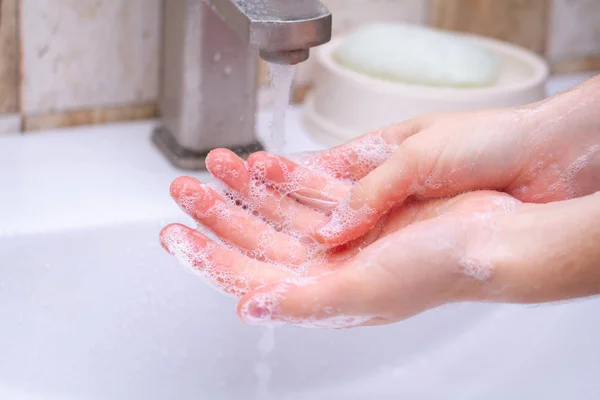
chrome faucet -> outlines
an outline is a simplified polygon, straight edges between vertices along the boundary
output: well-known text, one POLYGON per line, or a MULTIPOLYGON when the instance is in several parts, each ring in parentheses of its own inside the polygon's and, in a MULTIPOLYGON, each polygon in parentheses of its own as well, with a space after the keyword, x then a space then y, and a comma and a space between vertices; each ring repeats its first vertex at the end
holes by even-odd
POLYGON ((308 59, 310 48, 328 42, 331 37, 332 15, 318 0, 165 0, 163 14, 163 44, 160 104, 161 122, 152 135, 152 140, 175 166, 185 169, 205 169, 205 158, 209 151, 218 147, 227 147, 243 157, 262 148, 255 135, 254 129, 256 106, 258 53, 265 61, 282 64, 296 64, 308 59))

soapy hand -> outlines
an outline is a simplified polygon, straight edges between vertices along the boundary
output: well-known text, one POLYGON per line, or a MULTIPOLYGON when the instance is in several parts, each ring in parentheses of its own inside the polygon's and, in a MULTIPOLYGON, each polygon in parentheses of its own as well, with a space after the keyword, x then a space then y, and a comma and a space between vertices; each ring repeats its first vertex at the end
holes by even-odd
POLYGON ((412 200, 391 210, 367 235, 341 246, 330 248, 318 244, 311 238, 336 202, 343 198, 349 185, 280 157, 258 152, 246 164, 226 149, 211 152, 207 161, 210 171, 228 187, 222 193, 189 177, 178 178, 171 186, 172 195, 183 209, 220 238, 215 240, 182 225, 170 225, 161 232, 161 240, 167 250, 218 288, 241 299, 238 305, 238 314, 244 322, 256 324, 290 323, 303 326, 341 328, 392 323, 445 303, 464 301, 541 302, 591 295, 600 293, 600 271, 595 265, 600 260, 599 237, 600 199, 598 194, 579 199, 543 205, 521 203, 507 194, 488 191, 470 192, 446 199, 412 200))
POLYGON ((283 158, 263 153, 252 154, 247 164, 226 149, 211 152, 207 162, 209 170, 227 186, 222 192, 189 177, 178 178, 171 186, 171 193, 183 210, 219 237, 217 241, 182 225, 170 225, 161 232, 162 245, 182 262, 195 269, 219 289, 242 299, 238 307, 239 316, 247 323, 267 323, 285 322, 306 326, 343 327, 391 323, 444 303, 463 300, 468 285, 488 279, 492 272, 484 260, 478 259, 473 250, 490 235, 490 224, 484 216, 511 212, 520 203, 504 193, 474 192, 451 199, 414 202, 393 211, 365 236, 337 248, 326 248, 311 238, 317 228, 326 221, 328 212, 349 191, 349 184, 297 165, 283 158))
POLYGON ((291 323, 306 326, 348 327, 391 323, 445 303, 460 301, 540 302, 600 294, 600 255, 599 194, 589 195, 600 188, 600 115, 594 111, 600 104, 598 88, 599 79, 544 102, 516 109, 427 116, 365 136, 343 146, 301 158, 300 165, 286 159, 264 153, 253 154, 246 163, 226 150, 213 151, 207 160, 209 171, 226 186, 220 191, 188 177, 178 178, 170 189, 180 206, 211 232, 207 235, 181 225, 167 226, 160 235, 164 248, 221 290, 241 298, 237 308, 241 319, 250 323, 291 323), (461 193, 477 189, 496 189, 507 193, 487 191, 461 193))
POLYGON ((409 121, 368 134, 340 147, 311 155, 303 162, 312 168, 320 168, 341 178, 351 178, 357 180, 348 196, 342 200, 330 219, 317 233, 318 240, 328 245, 339 245, 360 236, 371 229, 382 215, 411 197, 430 198, 455 195, 470 190, 491 189, 505 192, 524 202, 544 203, 587 195, 600 189, 600 75, 572 90, 541 102, 518 108, 429 115, 409 121), (359 214, 365 218, 353 218, 359 214))

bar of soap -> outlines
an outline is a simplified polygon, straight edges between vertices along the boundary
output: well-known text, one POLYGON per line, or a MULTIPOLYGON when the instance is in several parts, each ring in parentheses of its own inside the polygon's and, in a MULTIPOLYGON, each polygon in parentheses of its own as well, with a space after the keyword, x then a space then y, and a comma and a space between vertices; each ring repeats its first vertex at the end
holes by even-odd
POLYGON ((500 71, 500 61, 494 53, 478 45, 467 37, 436 29, 406 24, 382 23, 366 26, 349 35, 334 53, 335 60, 344 67, 373 77, 396 82, 431 86, 454 87, 482 87, 494 85, 500 71))

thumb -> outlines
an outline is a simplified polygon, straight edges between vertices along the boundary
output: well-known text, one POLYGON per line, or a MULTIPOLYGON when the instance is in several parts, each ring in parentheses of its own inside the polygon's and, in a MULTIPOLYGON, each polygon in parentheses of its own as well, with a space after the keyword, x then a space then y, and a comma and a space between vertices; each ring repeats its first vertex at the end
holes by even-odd
POLYGON ((359 274, 355 273, 356 268, 344 268, 316 277, 305 277, 291 278, 272 284, 267 285, 252 292, 243 297, 238 304, 238 315, 243 322, 251 324, 266 324, 288 323, 308 327, 344 328, 362 325, 376 318, 370 315, 368 308, 374 303, 370 300, 375 293, 371 293, 370 287, 359 274))
POLYGON ((382 215, 411 195, 417 192, 421 194, 422 190, 416 189, 422 186, 419 181, 419 176, 425 168, 431 170, 436 163, 437 155, 430 151, 423 152, 418 148, 404 144, 382 164, 353 185, 350 191, 333 212, 328 222, 316 232, 316 238, 319 242, 333 246, 340 245, 361 236, 373 228, 382 215))
POLYGON ((318 152, 308 156, 304 155, 298 159, 299 163, 310 169, 318 170, 338 179, 356 181, 362 178, 379 166, 398 149, 398 146, 425 126, 429 119, 421 117, 405 121, 399 124, 388 126, 361 136, 339 146, 318 152))

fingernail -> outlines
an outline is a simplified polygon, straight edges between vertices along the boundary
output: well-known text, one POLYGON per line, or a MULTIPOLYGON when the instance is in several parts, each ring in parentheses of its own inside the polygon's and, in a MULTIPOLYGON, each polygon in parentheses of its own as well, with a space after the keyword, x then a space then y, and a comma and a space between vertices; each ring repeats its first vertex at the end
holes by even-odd
POLYGON ((364 207, 367 203, 367 199, 363 189, 355 183, 351 189, 345 197, 340 203, 340 205, 346 205, 353 210, 358 210, 364 207), (357 187, 362 191, 363 191, 362 195, 356 195, 357 187))
POLYGON ((161 239, 161 244, 166 251, 172 255, 181 254, 186 247, 187 242, 186 231, 182 226, 178 225, 169 225, 162 230, 160 235, 161 239))
POLYGON ((259 303, 255 301, 251 301, 249 305, 249 312, 252 317, 259 320, 270 319, 271 315, 271 314, 268 308, 263 305, 257 304, 259 303))
POLYGON ((319 228, 316 232, 316 238, 319 243, 331 245, 337 242, 340 236, 344 230, 344 225, 340 223, 338 214, 334 211, 330 220, 324 225, 319 228))
POLYGON ((287 292, 296 285, 287 279, 277 283, 267 290, 260 291, 249 298, 241 307, 239 315, 245 323, 257 325, 280 325, 284 323, 280 314, 279 316, 279 307, 287 292))
POLYGON ((305 189, 301 189, 289 193, 290 197, 291 197, 305 204, 306 205, 321 209, 321 210, 328 211, 332 210, 339 204, 334 199, 326 196, 319 192, 305 189))
POLYGON ((263 302, 256 299, 250 299, 246 304, 244 308, 243 316, 246 323, 253 324, 263 324, 271 322, 271 312, 267 306, 263 302))
POLYGON ((351 219, 351 212, 353 207, 349 206, 351 194, 350 192, 343 200, 339 202, 337 206, 331 213, 329 220, 317 230, 317 234, 321 236, 324 239, 330 239, 337 236, 344 230, 344 221, 350 219, 351 219))

